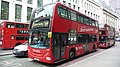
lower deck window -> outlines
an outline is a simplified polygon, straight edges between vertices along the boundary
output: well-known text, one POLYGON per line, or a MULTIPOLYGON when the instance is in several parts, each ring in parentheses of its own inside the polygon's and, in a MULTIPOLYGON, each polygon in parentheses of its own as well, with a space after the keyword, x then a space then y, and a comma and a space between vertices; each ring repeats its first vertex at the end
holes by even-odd
POLYGON ((24 40, 25 37, 23 36, 16 36, 16 40, 24 40))

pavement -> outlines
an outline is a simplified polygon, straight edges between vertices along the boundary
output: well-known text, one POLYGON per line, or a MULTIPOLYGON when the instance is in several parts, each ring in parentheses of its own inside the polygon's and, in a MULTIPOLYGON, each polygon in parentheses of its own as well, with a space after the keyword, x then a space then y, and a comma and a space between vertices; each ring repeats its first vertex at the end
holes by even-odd
POLYGON ((116 45, 110 48, 109 48, 104 51, 93 56, 87 58, 83 60, 79 61, 75 63, 72 63, 65 67, 120 67, 120 43, 116 45))
POLYGON ((10 50, 4 49, 0 49, 0 56, 11 55, 12 53, 13 55, 12 50, 8 49, 10 50))

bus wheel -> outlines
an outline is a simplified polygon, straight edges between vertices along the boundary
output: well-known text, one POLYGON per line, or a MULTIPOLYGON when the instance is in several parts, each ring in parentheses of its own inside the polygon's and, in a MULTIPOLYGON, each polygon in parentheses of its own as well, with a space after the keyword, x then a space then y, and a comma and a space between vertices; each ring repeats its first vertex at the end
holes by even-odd
POLYGON ((71 51, 70 49, 69 58, 70 59, 76 58, 75 57, 75 50, 73 48, 71 51))
POLYGON ((28 52, 26 52, 28 51, 24 52, 24 56, 27 57, 28 57, 28 52))

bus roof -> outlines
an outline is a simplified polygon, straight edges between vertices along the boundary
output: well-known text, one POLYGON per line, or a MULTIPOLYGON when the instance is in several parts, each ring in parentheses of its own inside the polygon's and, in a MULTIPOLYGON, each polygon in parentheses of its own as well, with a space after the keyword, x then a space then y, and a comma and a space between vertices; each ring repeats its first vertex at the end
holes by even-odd
POLYGON ((18 22, 14 21, 4 20, 0 20, 0 24, 6 22, 18 23, 23 24, 30 24, 28 23, 18 22))

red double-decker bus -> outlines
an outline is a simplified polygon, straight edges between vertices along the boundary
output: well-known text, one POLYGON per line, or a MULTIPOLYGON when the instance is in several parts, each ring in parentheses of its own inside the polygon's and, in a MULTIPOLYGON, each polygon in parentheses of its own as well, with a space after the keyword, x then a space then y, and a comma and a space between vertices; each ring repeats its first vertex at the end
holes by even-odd
POLYGON ((113 27, 106 24, 100 24, 99 27, 99 47, 102 48, 107 48, 114 45, 115 43, 115 28, 113 28, 113 27))
POLYGON ((3 21, 2 23, 1 21, 0 28, 0 48, 5 49, 12 49, 13 47, 21 44, 27 40, 28 40, 28 31, 29 33, 28 28, 29 24, 25 23, 15 22, 7 21, 3 21))
POLYGON ((76 58, 74 57, 79 56, 86 53, 93 51, 95 51, 97 47, 99 41, 98 30, 98 25, 97 21, 76 11, 66 6, 61 4, 62 3, 57 3, 55 4, 50 4, 39 7, 36 9, 34 11, 31 18, 30 27, 30 34, 29 43, 28 52, 29 58, 42 62, 49 63, 56 63, 64 60, 71 59, 76 58))

